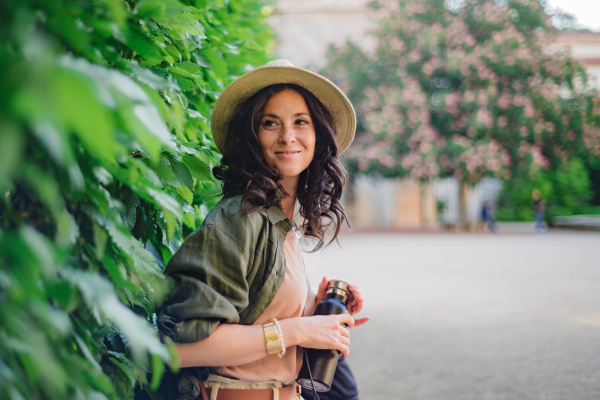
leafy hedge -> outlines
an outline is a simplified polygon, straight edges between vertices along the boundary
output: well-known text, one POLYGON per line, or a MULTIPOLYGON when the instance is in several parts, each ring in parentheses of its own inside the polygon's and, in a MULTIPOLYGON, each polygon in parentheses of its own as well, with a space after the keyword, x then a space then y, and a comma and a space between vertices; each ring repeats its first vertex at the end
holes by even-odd
POLYGON ((579 214, 598 214, 598 208, 589 204, 593 194, 588 169, 581 159, 575 158, 567 164, 561 166, 555 170, 543 169, 538 170, 531 176, 524 176, 504 182, 498 201, 497 219, 501 221, 533 221, 534 217, 532 193, 534 189, 538 189, 546 205, 545 218, 550 224, 555 216, 567 216, 579 214))
POLYGON ((267 61, 275 39, 264 20, 269 9, 261 0, 126 0, 4 0, 0 4, 0 273, 0 399, 133 399, 134 390, 156 388, 166 365, 177 368, 172 346, 161 343, 154 327, 154 301, 166 293, 161 269, 187 235, 199 225, 220 191, 210 172, 219 160, 209 129, 210 112, 216 96, 233 78, 267 61))

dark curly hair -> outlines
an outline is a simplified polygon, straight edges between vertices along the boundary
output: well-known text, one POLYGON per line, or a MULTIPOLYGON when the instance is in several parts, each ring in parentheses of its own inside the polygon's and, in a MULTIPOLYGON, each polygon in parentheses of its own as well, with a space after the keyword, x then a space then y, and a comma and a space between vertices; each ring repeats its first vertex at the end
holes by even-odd
POLYGON ((265 209, 279 202, 278 196, 289 196, 280 184, 281 177, 276 169, 271 168, 268 164, 258 140, 258 130, 263 111, 272 96, 287 89, 297 92, 304 98, 315 128, 316 140, 314 156, 308 168, 301 173, 296 195, 300 206, 299 212, 304 219, 302 226, 305 235, 318 240, 312 251, 317 251, 326 244, 325 234, 328 227, 333 226, 333 236, 328 244, 335 240, 343 222, 347 220, 341 201, 342 191, 346 181, 346 170, 337 158, 338 148, 335 136, 336 128, 334 119, 330 112, 311 92, 300 86, 292 84, 276 84, 262 89, 243 103, 231 121, 228 129, 226 146, 220 166, 213 168, 213 175, 222 182, 222 189, 224 197, 242 195, 242 208, 244 212, 265 209))

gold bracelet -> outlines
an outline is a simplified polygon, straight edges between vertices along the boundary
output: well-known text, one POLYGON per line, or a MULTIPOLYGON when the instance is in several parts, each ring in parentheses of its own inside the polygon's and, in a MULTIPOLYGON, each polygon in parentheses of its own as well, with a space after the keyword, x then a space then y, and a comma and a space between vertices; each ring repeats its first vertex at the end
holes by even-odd
POLYGON ((277 355, 281 358, 285 353, 285 347, 280 327, 276 319, 273 319, 272 321, 263 325, 265 340, 266 348, 268 355, 277 355))
POLYGON ((281 341, 281 351, 276 355, 280 358, 281 358, 285 355, 286 351, 286 348, 284 343, 282 331, 280 327, 279 322, 274 318, 272 321, 275 325, 277 329, 279 337, 281 341))

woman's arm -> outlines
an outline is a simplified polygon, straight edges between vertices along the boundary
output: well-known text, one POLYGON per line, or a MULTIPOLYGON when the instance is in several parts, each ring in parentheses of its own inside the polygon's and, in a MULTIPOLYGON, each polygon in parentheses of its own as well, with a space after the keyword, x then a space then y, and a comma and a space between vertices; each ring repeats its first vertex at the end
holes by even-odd
MULTIPOLYGON (((209 337, 201 341, 193 343, 176 343, 177 349, 182 367, 209 366, 237 366, 261 359, 267 355, 263 327, 258 325, 221 324, 209 337)), ((349 356, 350 336, 349 330, 340 324, 345 324, 349 327, 362 324, 367 321, 353 319, 349 314, 339 315, 300 317, 279 320, 284 342, 286 347, 297 345, 309 348, 328 349, 336 349, 345 357, 349 356)))

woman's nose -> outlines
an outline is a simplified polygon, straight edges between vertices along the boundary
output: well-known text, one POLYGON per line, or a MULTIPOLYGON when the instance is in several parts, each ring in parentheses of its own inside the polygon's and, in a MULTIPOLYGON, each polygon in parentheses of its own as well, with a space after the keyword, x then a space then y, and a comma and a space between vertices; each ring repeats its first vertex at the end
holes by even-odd
POLYGON ((283 126, 281 134, 279 138, 280 143, 288 144, 294 142, 296 139, 296 135, 295 131, 292 125, 292 127, 287 126, 283 126))

